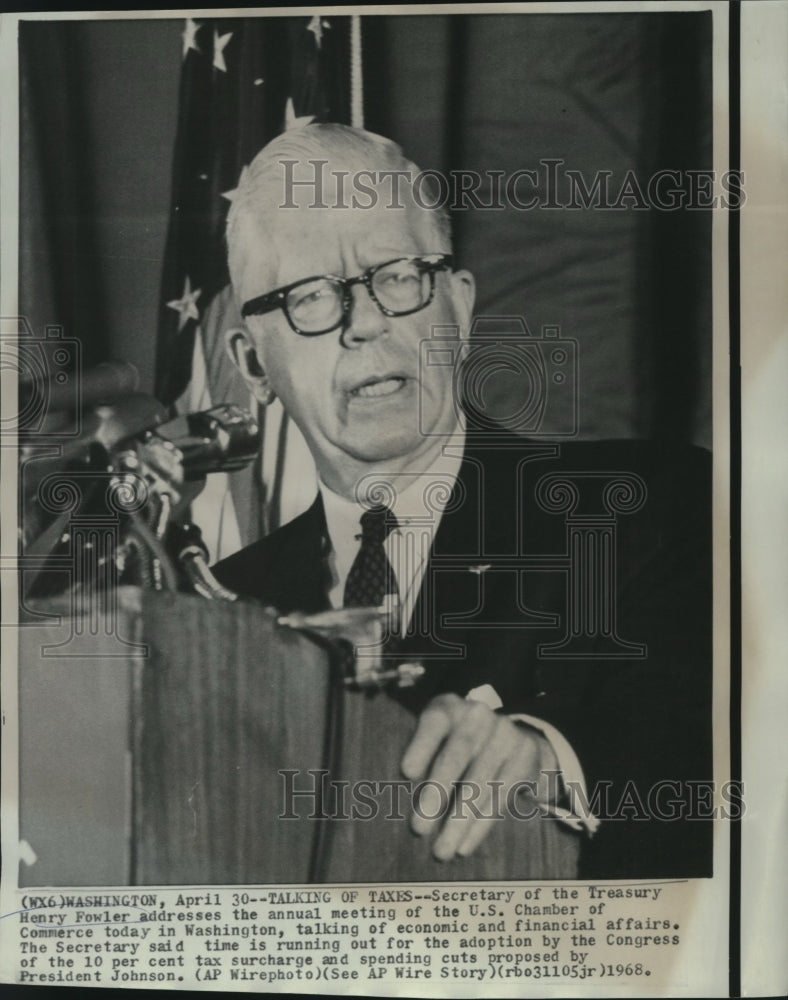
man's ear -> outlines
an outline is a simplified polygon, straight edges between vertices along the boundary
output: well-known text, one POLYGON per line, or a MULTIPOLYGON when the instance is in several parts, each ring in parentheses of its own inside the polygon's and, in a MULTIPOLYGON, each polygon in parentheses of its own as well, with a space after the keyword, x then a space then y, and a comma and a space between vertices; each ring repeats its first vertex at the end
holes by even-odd
POLYGON ((458 357, 463 360, 467 354, 470 330, 475 302, 475 280, 471 272, 464 270, 451 272, 450 278, 452 285, 452 299, 459 329, 460 349, 458 357))
POLYGON ((225 332, 226 349, 229 357, 239 371, 250 388, 254 396, 262 405, 267 406, 277 397, 271 387, 267 376, 260 363, 257 351, 247 330, 235 327, 225 332))
POLYGON ((460 270, 451 273, 452 295, 460 330, 460 338, 466 341, 469 335, 475 302, 475 280, 470 271, 460 270))

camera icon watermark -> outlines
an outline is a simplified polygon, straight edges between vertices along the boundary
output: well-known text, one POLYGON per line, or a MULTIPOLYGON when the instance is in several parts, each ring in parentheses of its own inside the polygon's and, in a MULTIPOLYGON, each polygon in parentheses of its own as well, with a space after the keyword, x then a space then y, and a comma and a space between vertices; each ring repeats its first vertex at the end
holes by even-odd
MULTIPOLYGON (((488 316, 474 319, 468 340, 461 339, 458 326, 434 326, 431 337, 420 343, 420 369, 423 385, 430 382, 430 369, 445 368, 450 370, 452 381, 452 398, 458 417, 462 416, 468 432, 493 432, 502 428, 522 435, 554 437, 575 437, 579 428, 578 399, 578 342, 562 336, 558 325, 544 325, 538 335, 532 335, 521 316, 488 316)), ((431 434, 423 415, 425 411, 420 397, 419 414, 421 434, 431 434)))
POLYGON ((80 405, 81 344, 77 339, 64 337, 62 326, 46 326, 44 337, 35 336, 26 317, 0 317, 0 367, 4 391, 16 382, 17 404, 10 412, 4 411, 0 421, 0 436, 34 435, 56 440, 78 437, 81 428, 80 405), (59 414, 57 421, 49 419, 55 411, 59 414))

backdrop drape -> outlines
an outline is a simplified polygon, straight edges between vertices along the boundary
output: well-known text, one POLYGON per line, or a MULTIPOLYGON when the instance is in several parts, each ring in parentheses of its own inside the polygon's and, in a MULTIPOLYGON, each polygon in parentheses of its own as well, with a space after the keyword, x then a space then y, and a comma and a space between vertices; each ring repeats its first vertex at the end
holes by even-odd
MULTIPOLYGON (((369 127, 399 141, 417 163, 444 170, 503 171, 507 177, 521 169, 536 169, 540 184, 522 186, 522 200, 534 189, 542 205, 548 201, 546 160, 564 161, 555 171, 578 170, 589 188, 597 172, 610 171, 611 202, 632 170, 643 188, 657 171, 712 170, 711 14, 707 13, 490 15, 369 19, 382 58, 368 61, 367 118, 369 127)), ((453 213, 458 257, 477 276, 477 313, 522 315, 536 336, 544 325, 559 325, 564 335, 579 340, 580 435, 588 437, 669 437, 710 445, 711 221, 710 212, 639 210, 630 198, 620 210, 466 210, 453 213)), ((558 183, 556 201, 567 204, 571 193, 565 180, 558 183)), ((489 204, 489 184, 478 193, 489 204)))

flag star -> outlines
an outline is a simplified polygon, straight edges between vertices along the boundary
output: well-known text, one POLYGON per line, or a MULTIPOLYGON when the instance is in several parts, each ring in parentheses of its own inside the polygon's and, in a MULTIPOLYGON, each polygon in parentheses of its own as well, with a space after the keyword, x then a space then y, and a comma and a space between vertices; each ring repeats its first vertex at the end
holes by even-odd
POLYGON ((196 43, 196 34, 203 25, 194 21, 192 18, 187 18, 185 24, 185 28, 182 34, 183 42, 183 58, 185 59, 189 50, 200 51, 196 43))
POLYGON ((221 193, 221 196, 231 202, 233 202, 237 194, 247 181, 249 170, 247 165, 242 168, 237 187, 233 189, 221 193))
POLYGON ((168 301, 167 306, 179 313, 178 327, 179 333, 183 328, 189 319, 197 320, 200 316, 195 302, 201 293, 201 289, 192 290, 188 274, 185 279, 183 296, 179 299, 168 301))
POLYGON ((232 32, 220 36, 217 29, 215 29, 214 36, 214 52, 213 65, 218 71, 227 72, 227 68, 224 58, 224 49, 228 43, 232 36, 232 32))
POLYGON ((323 34, 325 29, 329 29, 331 26, 329 22, 321 19, 320 15, 314 15, 305 29, 313 34, 315 39, 316 48, 321 49, 323 34))
POLYGON ((296 117, 292 98, 288 96, 285 109, 285 131, 300 128, 306 126, 314 120, 314 116, 306 116, 296 117))

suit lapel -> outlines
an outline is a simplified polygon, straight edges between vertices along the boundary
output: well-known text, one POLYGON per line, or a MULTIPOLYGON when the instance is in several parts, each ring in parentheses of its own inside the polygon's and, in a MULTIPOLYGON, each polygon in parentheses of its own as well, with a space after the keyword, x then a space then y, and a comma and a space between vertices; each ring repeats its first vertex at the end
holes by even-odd
POLYGON ((505 700, 530 687, 537 639, 544 640, 549 618, 540 623, 537 613, 553 610, 565 582, 554 574, 536 573, 522 574, 515 567, 501 568, 500 559, 523 554, 524 520, 534 508, 533 490, 536 479, 545 472, 555 470, 555 451, 505 432, 467 446, 451 498, 440 521, 414 614, 419 633, 408 638, 402 651, 409 657, 420 658, 429 671, 421 692, 423 698, 442 690, 455 690, 462 694, 484 682, 493 682, 505 700), (520 468, 531 452, 533 461, 520 468))
POLYGON ((265 591, 274 595, 273 604, 282 611, 301 610, 309 614, 328 609, 329 572, 327 558, 331 548, 327 536, 322 498, 319 494, 309 509, 273 536, 277 541, 277 547, 280 551, 271 555, 271 565, 277 567, 278 578, 270 581, 265 591))
POLYGON ((460 619, 479 620, 486 583, 484 576, 489 562, 485 553, 491 541, 499 548, 502 521, 489 509, 485 478, 485 464, 479 454, 466 449, 450 499, 444 510, 436 533, 411 622, 411 632, 402 649, 406 654, 420 659, 429 669, 430 663, 439 664, 441 671, 461 667, 467 660, 467 633, 460 619))

